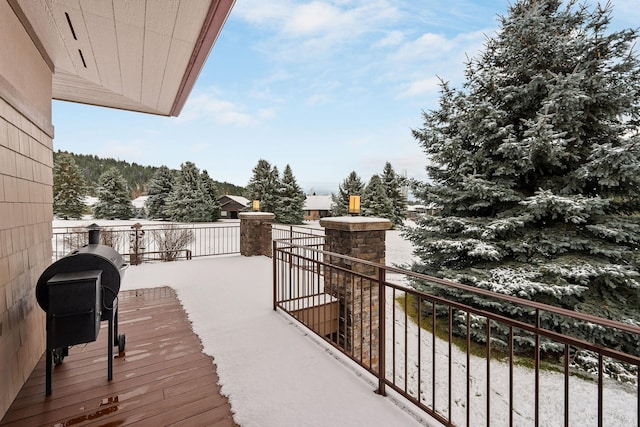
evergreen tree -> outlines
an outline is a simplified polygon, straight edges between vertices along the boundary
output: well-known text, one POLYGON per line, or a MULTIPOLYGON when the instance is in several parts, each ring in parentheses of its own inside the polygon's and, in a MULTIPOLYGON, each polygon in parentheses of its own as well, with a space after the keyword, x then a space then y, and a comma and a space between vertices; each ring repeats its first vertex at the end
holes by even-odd
POLYGON ((161 166, 156 171, 148 184, 148 197, 146 204, 147 218, 167 220, 171 217, 166 211, 166 207, 167 199, 173 187, 175 179, 175 173, 166 166, 161 166))
POLYGON ((390 217, 388 217, 392 222, 394 227, 403 225, 404 220, 406 219, 407 207, 407 199, 406 194, 402 191, 405 184, 404 178, 396 174, 389 162, 386 163, 380 178, 386 195, 392 206, 392 213, 390 217))
POLYGON ((276 213, 278 202, 279 174, 277 167, 272 168, 270 163, 266 160, 260 159, 253 170, 253 174, 246 188, 246 197, 250 200, 256 200, 260 201, 260 210, 264 212, 276 213))
POLYGON ((54 214, 63 219, 77 219, 81 218, 85 208, 84 199, 86 191, 81 171, 71 156, 66 153, 61 153, 56 159, 53 171, 53 210, 54 214))
POLYGON ((98 200, 94 208, 94 218, 99 219, 130 219, 133 215, 133 207, 131 203, 131 197, 125 180, 116 168, 112 167, 102 174, 98 181, 97 194, 98 200))
POLYGON ((339 187, 338 195, 332 194, 332 202, 331 212, 332 216, 344 216, 349 214, 349 200, 351 195, 357 195, 362 197, 364 189, 364 185, 361 179, 354 170, 352 171, 339 187))
POLYGON ((305 197, 304 193, 297 183, 292 171, 291 167, 287 164, 284 170, 280 185, 278 206, 276 212, 276 221, 285 224, 302 224, 304 217, 304 203, 305 197))
POLYGON ((394 211, 391 199, 387 196, 384 185, 379 175, 374 174, 365 188, 363 193, 362 202, 362 209, 365 216, 379 217, 391 220, 394 216, 394 211))
MULTIPOLYGON (((426 204, 434 203, 441 207, 440 215, 422 218, 408 235, 421 261, 413 266, 414 271, 452 279, 472 285, 640 326, 640 139, 638 135, 640 92, 640 66, 632 48, 638 32, 629 30, 606 34, 611 12, 609 5, 589 10, 570 2, 563 8, 560 0, 519 0, 510 8, 508 16, 501 18, 502 30, 486 43, 486 49, 479 59, 466 64, 466 85, 458 91, 443 83, 439 109, 423 113, 424 127, 413 132, 431 160, 427 169, 433 184, 416 184, 416 193, 426 204)), ((551 329, 569 328, 574 335, 593 337, 605 346, 638 352, 638 337, 620 337, 580 324, 571 324, 544 314, 541 323, 551 329)), ((428 288, 430 292, 456 297, 463 302, 525 320, 530 315, 504 304, 497 305, 480 296, 445 288, 428 288)), ((531 340, 525 334, 515 341, 525 347, 531 340)))
POLYGON ((211 213, 214 209, 209 193, 205 191, 202 178, 199 170, 193 162, 185 162, 181 167, 177 174, 175 183, 166 201, 166 211, 172 221, 183 222, 207 222, 211 220, 211 213))
POLYGON ((202 181, 203 189, 208 198, 208 203, 210 203, 209 221, 215 222, 220 218, 221 212, 219 201, 220 195, 216 184, 214 180, 208 174, 207 170, 203 170, 201 175, 202 181))

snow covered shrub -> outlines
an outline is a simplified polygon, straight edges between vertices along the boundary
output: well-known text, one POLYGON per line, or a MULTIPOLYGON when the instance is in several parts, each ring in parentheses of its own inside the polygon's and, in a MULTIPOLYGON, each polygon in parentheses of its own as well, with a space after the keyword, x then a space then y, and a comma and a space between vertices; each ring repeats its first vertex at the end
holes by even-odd
POLYGON ((189 244, 193 242, 195 238, 192 230, 183 228, 174 224, 168 224, 153 230, 151 232, 153 239, 160 254, 162 261, 172 261, 176 260, 181 251, 185 249, 189 244))

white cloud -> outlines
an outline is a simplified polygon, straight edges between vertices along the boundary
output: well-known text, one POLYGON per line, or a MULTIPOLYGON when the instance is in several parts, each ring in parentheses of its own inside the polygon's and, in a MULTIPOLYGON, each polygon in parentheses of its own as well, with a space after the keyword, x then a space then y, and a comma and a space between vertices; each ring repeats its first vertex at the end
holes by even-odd
POLYGON ((235 3, 233 10, 233 16, 237 16, 244 20, 254 24, 269 24, 275 21, 279 21, 288 14, 292 6, 291 1, 275 1, 253 0, 242 0, 235 3))
POLYGON ((429 78, 410 82, 408 88, 398 96, 403 97, 408 97, 421 95, 434 94, 439 90, 440 86, 440 80, 436 77, 429 78))
POLYGON ((390 54, 388 60, 393 71, 384 77, 397 83, 399 98, 430 95, 435 95, 439 89, 440 79, 452 82, 453 86, 459 85, 463 81, 465 67, 468 57, 475 57, 482 48, 486 39, 485 35, 492 30, 482 30, 454 35, 453 37, 447 37, 441 34, 425 33, 403 44, 390 54))
POLYGON ((174 119, 177 123, 182 123, 195 120, 210 120, 217 123, 235 125, 251 125, 257 123, 259 118, 268 118, 272 116, 263 112, 267 110, 260 111, 254 114, 247 113, 242 105, 229 101, 220 98, 214 90, 191 95, 181 116, 174 119))
POLYGON ((274 108, 263 108, 265 109, 260 109, 258 112, 258 117, 262 119, 270 119, 275 117, 278 111, 274 108))
POLYGON ((288 34, 294 37, 311 35, 330 31, 332 27, 341 23, 339 22, 345 20, 346 15, 342 15, 340 10, 336 7, 330 4, 316 1, 308 4, 301 5, 294 9, 291 17, 285 24, 283 31, 288 34))
POLYGON ((399 19, 401 15, 397 7, 387 0, 355 0, 351 1, 329 0, 300 3, 286 0, 264 2, 260 0, 245 0, 238 3, 234 11, 235 16, 257 27, 268 36, 262 41, 260 50, 284 60, 297 62, 317 59, 319 55, 334 54, 345 46, 361 42, 363 37, 372 32, 385 31, 388 26, 399 19))
POLYGON ((327 103, 329 99, 329 97, 325 94, 314 94, 310 96, 309 96, 306 101, 307 105, 322 105, 327 103))
POLYGON ((399 45, 404 41, 405 37, 403 32, 396 30, 388 32, 385 37, 379 40, 373 44, 373 47, 377 48, 395 46, 399 45))

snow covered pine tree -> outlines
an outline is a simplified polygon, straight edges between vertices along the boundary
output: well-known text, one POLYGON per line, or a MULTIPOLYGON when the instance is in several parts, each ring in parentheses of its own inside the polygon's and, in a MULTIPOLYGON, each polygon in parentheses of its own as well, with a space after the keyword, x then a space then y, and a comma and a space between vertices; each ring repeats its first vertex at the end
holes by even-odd
MULTIPOLYGON (((564 5, 558 0, 519 0, 501 20, 502 29, 487 41, 484 54, 466 65, 466 82, 460 91, 443 82, 439 109, 424 113, 424 127, 413 131, 432 163, 427 167, 432 183, 416 184, 415 193, 427 203, 436 203, 441 209, 438 215, 423 217, 407 234, 420 260, 412 266, 413 270, 483 288, 640 326, 640 140, 639 133, 640 71, 637 54, 631 49, 639 34, 633 29, 607 33, 611 10, 609 5, 591 10, 572 1, 564 5)), ((545 326, 637 354, 640 348, 637 336, 612 336, 607 330, 544 315, 542 321, 545 326)), ((430 287, 428 291, 447 295, 468 304, 523 320, 530 315, 507 305, 452 289, 430 287)), ((520 332, 515 342, 522 351, 530 347, 532 337, 520 332)), ((485 337, 482 324, 471 333, 481 342, 485 337)), ((492 332, 492 341, 500 339, 500 331, 492 332)))
POLYGON ((302 224, 304 219, 304 203, 305 197, 304 193, 298 184, 293 174, 291 167, 288 163, 284 170, 278 193, 278 201, 276 211, 276 221, 283 224, 302 224))
POLYGON ((94 218, 99 219, 130 219, 133 215, 133 207, 131 203, 131 196, 126 182, 118 170, 114 166, 103 173, 99 179, 97 193, 98 201, 94 208, 94 218))
POLYGON ((86 190, 82 173, 71 155, 67 153, 60 153, 54 166, 53 175, 53 213, 60 218, 66 219, 70 218, 77 219, 81 218, 85 209, 84 198, 86 190))
POLYGON ((352 171, 339 187, 338 195, 334 194, 331 195, 332 201, 331 212, 332 216, 343 216, 348 215, 349 207, 349 199, 351 195, 355 195, 362 196, 364 191, 364 185, 361 179, 354 170, 352 171))

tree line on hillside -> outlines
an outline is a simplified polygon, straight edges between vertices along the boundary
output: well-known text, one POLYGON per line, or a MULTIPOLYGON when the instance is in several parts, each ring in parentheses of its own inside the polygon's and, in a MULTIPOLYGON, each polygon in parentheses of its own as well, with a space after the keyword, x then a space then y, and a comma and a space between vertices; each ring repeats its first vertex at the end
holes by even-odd
MULTIPOLYGON (((154 166, 143 166, 135 162, 131 163, 124 161, 111 158, 103 158, 93 155, 76 154, 59 150, 54 153, 54 164, 61 155, 65 154, 71 156, 78 167, 85 185, 87 195, 93 196, 97 196, 98 183, 100 176, 108 170, 114 168, 118 171, 125 181, 133 199, 141 195, 147 194, 148 188, 148 184, 158 168, 154 166)), ((243 194, 244 188, 228 182, 223 182, 214 180, 221 194, 243 194)))
MULTIPOLYGON (((186 222, 202 222, 215 221, 220 218, 219 193, 216 183, 205 170, 201 172, 192 162, 185 162, 179 171, 174 171, 164 166, 157 168, 148 184, 148 197, 145 214, 148 218, 186 222)), ((85 213, 86 207, 84 201, 87 191, 82 172, 70 154, 61 152, 54 162, 53 208, 54 214, 61 218, 79 218, 85 213)), ((93 208, 93 216, 97 219, 128 219, 134 216, 130 189, 126 181, 117 168, 112 167, 100 175, 96 187, 97 202, 93 208)))
MULTIPOLYGON (((168 220, 180 222, 204 222, 215 221, 220 218, 219 191, 216 183, 204 169, 201 173, 193 162, 183 163, 179 171, 174 171, 165 166, 158 167, 146 185, 148 197, 145 204, 144 216, 151 219, 168 220)), ((339 187, 339 195, 333 195, 332 214, 338 216, 347 214, 350 195, 362 196, 362 214, 366 216, 376 216, 390 219, 395 226, 401 225, 406 216, 406 196, 402 189, 406 181, 395 172, 388 162, 382 173, 374 175, 366 187, 354 171, 339 187)), ((286 165, 282 176, 276 166, 272 166, 268 161, 261 159, 253 169, 253 174, 243 194, 250 200, 260 201, 260 210, 274 213, 276 222, 284 224, 301 224, 304 219, 305 194, 297 182, 290 165, 286 165)), ((54 213, 61 218, 79 218, 85 212, 84 197, 87 191, 81 170, 70 153, 59 153, 54 163, 54 213)), ((98 219, 128 219, 134 215, 131 203, 131 192, 125 179, 116 167, 112 167, 99 176, 95 191, 98 201, 93 209, 93 216, 98 219)))

